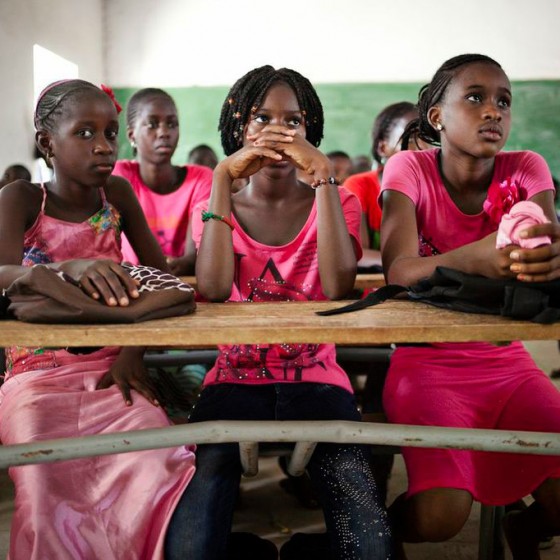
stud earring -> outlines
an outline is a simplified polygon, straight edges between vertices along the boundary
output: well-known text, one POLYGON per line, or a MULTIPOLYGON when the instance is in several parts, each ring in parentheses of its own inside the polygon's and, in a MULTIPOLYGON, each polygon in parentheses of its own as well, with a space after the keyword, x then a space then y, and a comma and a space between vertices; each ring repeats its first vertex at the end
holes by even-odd
POLYGON ((135 141, 131 141, 130 144, 132 149, 136 149, 136 145, 135 141))
POLYGON ((441 122, 437 122, 435 127, 438 131, 442 131, 444 127, 443 126, 441 122))

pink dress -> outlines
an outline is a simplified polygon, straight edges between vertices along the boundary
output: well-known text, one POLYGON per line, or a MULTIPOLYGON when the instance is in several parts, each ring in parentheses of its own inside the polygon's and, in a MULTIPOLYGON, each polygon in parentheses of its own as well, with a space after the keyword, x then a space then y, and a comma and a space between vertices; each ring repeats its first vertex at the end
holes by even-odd
MULTIPOLYGON (((196 205, 209 198, 212 182, 212 170, 206 167, 197 165, 186 165, 186 176, 179 188, 173 192, 165 194, 156 193, 146 186, 141 177, 139 164, 135 161, 121 160, 116 163, 113 173, 123 177, 130 182, 147 219, 148 225, 166 256, 175 257, 180 257, 184 255, 185 243, 187 231, 193 209, 196 205)), ((122 251, 124 260, 138 265, 138 259, 125 236, 123 236, 122 251)))
MULTIPOLYGON (((258 302, 263 301, 299 301, 328 299, 322 294, 318 266, 317 241, 317 209, 315 203, 303 228, 293 240, 282 246, 270 246, 257 242, 248 235, 232 214, 234 226, 233 244, 236 261, 234 284, 230 301, 258 302)), ((330 344, 303 344, 249 345, 221 346, 216 365, 206 374, 204 386, 220 383, 240 383, 251 384, 309 382, 325 383, 338 386, 352 392, 351 385, 345 372, 336 362, 335 346, 330 344)), ((339 188, 340 198, 348 229, 356 248, 360 253, 359 234, 361 208, 356 197, 344 189, 339 188)), ((205 203, 195 210, 192 229, 195 245, 199 246, 204 224, 201 219, 201 210, 207 208, 205 203)))
MULTIPOLYGON (((11 527, 9 559, 14 560, 119 560, 162 559, 165 531, 176 504, 194 473, 194 452, 185 447, 109 455, 44 464, 11 467, 9 472, 16 488, 15 509, 11 527)), ((170 425, 164 412, 133 392, 133 405, 127 408, 116 385, 104 390, 95 390, 96 384, 109 369, 119 352, 119 348, 101 348, 85 354, 75 354, 64 349, 8 348, 6 380, 0 389, 0 440, 6 445, 69 437, 162 427, 170 425)), ((103 208, 84 223, 70 223, 49 217, 44 212, 46 193, 44 189, 43 205, 35 223, 25 234, 23 264, 56 262, 76 257, 121 259, 119 244, 119 213, 106 200, 102 190, 103 208)))
MULTIPOLYGON (((539 369, 521 343, 517 341, 499 346, 485 342, 437 344, 414 347, 399 347, 393 354, 384 392, 384 405, 389 421, 396 423, 471 428, 560 432, 560 393, 545 374, 539 369)), ((454 450, 411 448, 403 449, 409 480, 409 495, 437 487, 457 488, 469 491, 477 501, 490 505, 502 505, 513 502, 529 494, 548 478, 560 476, 560 457, 454 450)), ((485 213, 466 215, 457 208, 444 187, 438 170, 437 149, 419 152, 402 152, 392 157, 385 168, 382 189, 399 191, 409 197, 415 205, 419 238, 419 255, 426 256, 443 253, 477 240, 497 230, 485 213)), ((501 182, 509 177, 527 190, 529 198, 540 192, 553 188, 550 172, 542 157, 532 152, 501 152, 496 156, 493 181, 501 182)))

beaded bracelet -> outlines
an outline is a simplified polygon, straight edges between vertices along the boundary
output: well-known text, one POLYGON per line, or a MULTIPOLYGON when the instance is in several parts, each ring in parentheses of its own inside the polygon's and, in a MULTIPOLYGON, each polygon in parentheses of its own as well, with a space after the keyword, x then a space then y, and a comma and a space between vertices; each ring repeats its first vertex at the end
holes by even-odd
POLYGON ((334 177, 330 177, 326 179, 325 178, 316 180, 310 185, 313 190, 317 189, 322 186, 326 184, 335 185, 340 185, 340 182, 334 177))
POLYGON ((213 219, 221 221, 228 225, 232 231, 236 228, 230 219, 224 216, 215 214, 216 213, 208 212, 203 210, 202 213, 202 221, 205 222, 210 221, 208 220, 213 219))

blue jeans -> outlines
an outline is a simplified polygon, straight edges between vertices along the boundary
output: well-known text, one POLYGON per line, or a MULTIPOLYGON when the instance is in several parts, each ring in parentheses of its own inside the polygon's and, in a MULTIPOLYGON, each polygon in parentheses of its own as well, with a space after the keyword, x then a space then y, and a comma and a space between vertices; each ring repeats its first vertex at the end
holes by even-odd
MULTIPOLYGON (((392 542, 386 512, 378 497, 376 488, 367 460, 367 446, 318 443, 307 469, 322 506, 334 558, 348 560, 378 560, 391 558, 392 542)), ((225 560, 227 543, 242 471, 238 444, 210 444, 197 447, 197 471, 184 493, 174 513, 166 535, 165 556, 167 560, 225 560)), ((309 383, 274 384, 253 386, 234 384, 213 385, 203 390, 191 416, 190 422, 216 420, 361 420, 353 395, 341 388, 325 384, 309 383)))

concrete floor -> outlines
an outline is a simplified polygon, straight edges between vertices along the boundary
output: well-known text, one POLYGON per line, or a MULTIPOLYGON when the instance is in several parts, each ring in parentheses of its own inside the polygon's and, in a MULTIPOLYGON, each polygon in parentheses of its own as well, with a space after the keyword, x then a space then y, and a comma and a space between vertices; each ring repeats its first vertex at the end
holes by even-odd
MULTIPOLYGON (((288 539, 293 532, 318 532, 324 529, 321 511, 305 509, 299 506, 295 498, 281 489, 279 482, 284 476, 278 466, 276 458, 261 458, 260 463, 260 470, 257 477, 243 480, 240 504, 235 514, 234 529, 238 531, 250 531, 272 540, 279 546, 288 539)), ((408 560, 476 560, 478 551, 479 507, 476 503, 466 525, 459 535, 445 543, 407 545, 406 549, 408 560)), ((0 557, 5 557, 8 549, 10 523, 13 510, 13 488, 5 470, 0 470, 0 557)), ((527 346, 542 369, 547 372, 556 367, 560 367, 560 359, 556 341, 530 342, 527 346)), ((406 471, 401 457, 397 455, 389 489, 389 503, 406 489, 406 471)), ((560 560, 560 537, 554 547, 541 553, 541 560, 560 560)), ((507 551, 505 560, 511 560, 511 555, 507 551)))

